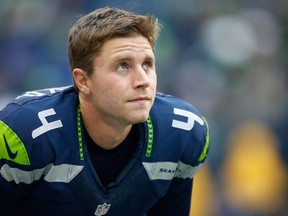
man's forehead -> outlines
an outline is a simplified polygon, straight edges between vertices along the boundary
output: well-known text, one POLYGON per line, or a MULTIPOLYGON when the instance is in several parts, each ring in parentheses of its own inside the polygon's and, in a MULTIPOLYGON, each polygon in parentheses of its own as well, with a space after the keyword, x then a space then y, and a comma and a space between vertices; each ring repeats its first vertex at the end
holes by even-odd
POLYGON ((142 36, 137 36, 133 37, 124 37, 114 38, 107 41, 106 42, 103 47, 102 52, 109 55, 117 55, 117 54, 133 52, 138 53, 147 53, 147 55, 153 55, 153 51, 152 47, 147 38, 146 38, 142 36))

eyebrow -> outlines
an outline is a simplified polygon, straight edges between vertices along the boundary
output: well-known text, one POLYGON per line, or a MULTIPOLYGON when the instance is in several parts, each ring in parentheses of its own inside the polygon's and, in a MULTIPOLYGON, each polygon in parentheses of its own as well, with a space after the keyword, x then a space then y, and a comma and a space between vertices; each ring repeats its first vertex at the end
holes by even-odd
MULTIPOLYGON (((113 60, 116 62, 129 62, 133 60, 134 56, 118 55, 119 56, 115 56, 113 60)), ((155 61, 155 57, 151 55, 148 55, 144 57, 144 61, 150 61, 154 63, 155 61)))

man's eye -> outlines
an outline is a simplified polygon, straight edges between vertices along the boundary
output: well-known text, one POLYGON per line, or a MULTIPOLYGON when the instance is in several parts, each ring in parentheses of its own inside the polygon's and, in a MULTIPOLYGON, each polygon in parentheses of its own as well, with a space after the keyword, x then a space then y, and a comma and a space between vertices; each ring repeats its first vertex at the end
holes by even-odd
POLYGON ((148 68, 152 67, 152 63, 150 62, 144 62, 143 67, 145 69, 150 69, 148 68))
POLYGON ((117 67, 118 72, 119 71, 124 71, 128 69, 126 68, 128 68, 126 64, 122 63, 123 64, 119 64, 117 67))

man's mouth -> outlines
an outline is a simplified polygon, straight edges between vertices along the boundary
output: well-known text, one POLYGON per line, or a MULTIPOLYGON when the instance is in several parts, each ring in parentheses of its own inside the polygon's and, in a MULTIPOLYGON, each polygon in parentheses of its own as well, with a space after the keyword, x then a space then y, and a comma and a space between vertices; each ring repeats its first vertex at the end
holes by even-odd
POLYGON ((143 96, 145 97, 138 97, 130 100, 127 102, 136 102, 149 101, 152 99, 149 97, 143 96))

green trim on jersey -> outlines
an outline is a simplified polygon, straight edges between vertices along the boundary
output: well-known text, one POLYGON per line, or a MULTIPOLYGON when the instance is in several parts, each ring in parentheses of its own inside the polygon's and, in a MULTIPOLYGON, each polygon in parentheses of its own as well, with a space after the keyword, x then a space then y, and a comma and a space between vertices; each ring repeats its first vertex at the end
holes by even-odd
POLYGON ((201 162, 207 157, 210 141, 210 135, 209 128, 207 120, 203 117, 203 119, 207 127, 206 141, 202 152, 199 158, 198 159, 199 162, 201 162))
POLYGON ((152 121, 150 117, 149 116, 147 120, 148 132, 148 142, 146 152, 146 157, 150 157, 152 153, 153 139, 153 126, 152 121))
POLYGON ((28 154, 23 143, 16 133, 7 125, 4 122, 0 121, 0 159, 5 159, 21 165, 30 165, 30 162, 28 154))
POLYGON ((79 148, 80 160, 84 160, 83 142, 82 132, 81 121, 81 112, 80 105, 78 106, 77 115, 77 128, 78 138, 79 148))

